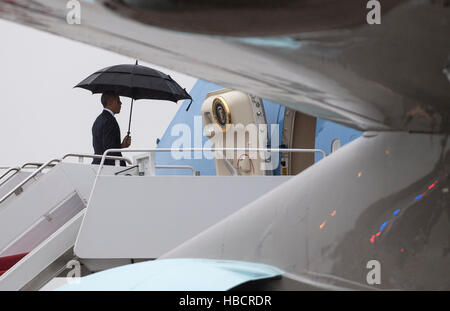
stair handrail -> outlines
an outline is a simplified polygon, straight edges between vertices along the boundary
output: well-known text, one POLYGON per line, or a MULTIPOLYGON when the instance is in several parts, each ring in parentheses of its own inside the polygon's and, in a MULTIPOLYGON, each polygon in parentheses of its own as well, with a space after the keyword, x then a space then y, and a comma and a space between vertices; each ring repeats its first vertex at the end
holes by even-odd
POLYGON ((11 176, 1 183, 0 182, 0 186, 1 186, 9 180, 22 169, 19 167, 13 167, 11 168, 10 168, 4 173, 0 176, 0 180, 2 179, 10 173, 10 172, 15 171, 15 173, 11 175, 11 176))
MULTIPOLYGON (((184 165, 155 165, 155 169, 187 169, 191 170, 194 176, 199 176, 199 172, 195 170, 192 166, 184 165)), ((114 175, 119 175, 125 172, 136 168, 140 166, 138 165, 133 165, 135 166, 128 167, 125 169, 114 173, 114 175)))
POLYGON ((4 202, 7 199, 19 189, 32 179, 42 171, 46 168, 53 164, 55 162, 61 162, 61 159, 53 159, 48 161, 41 166, 35 171, 20 183, 13 189, 5 195, 0 199, 0 204, 4 202))
MULTIPOLYGON (((33 166, 38 168, 44 164, 45 163, 37 162, 28 162, 24 164, 21 167, 21 169, 26 168, 30 166, 33 166)), ((55 165, 53 164, 52 164, 47 167, 52 167, 55 165)))
POLYGON ((115 152, 129 152, 133 153, 140 152, 145 153, 152 152, 150 153, 159 152, 210 152, 215 152, 219 151, 223 152, 230 151, 236 151, 259 152, 280 153, 284 152, 301 153, 321 153, 324 159, 327 156, 324 150, 320 149, 300 149, 296 148, 292 149, 284 148, 152 148, 148 149, 109 149, 104 152, 97 172, 97 176, 99 176, 104 164, 106 158, 108 153, 115 152))
MULTIPOLYGON (((28 167, 31 166, 38 167, 38 168, 43 165, 43 163, 35 162, 28 162, 19 167, 15 167, 9 168, 7 172, 6 172, 0 176, 0 180, 12 171, 15 171, 15 173, 10 176, 0 184, 0 186, 1 186, 11 179, 13 177, 23 169, 28 167)), ((48 166, 53 168, 54 164, 52 164, 48 166)))
MULTIPOLYGON (((85 158, 101 159, 103 155, 83 154, 70 153, 63 156, 62 159, 63 160, 70 157, 85 158)), ((125 157, 113 156, 107 156, 107 158, 108 160, 125 161, 129 164, 131 165, 132 163, 133 162, 129 159, 125 157)))

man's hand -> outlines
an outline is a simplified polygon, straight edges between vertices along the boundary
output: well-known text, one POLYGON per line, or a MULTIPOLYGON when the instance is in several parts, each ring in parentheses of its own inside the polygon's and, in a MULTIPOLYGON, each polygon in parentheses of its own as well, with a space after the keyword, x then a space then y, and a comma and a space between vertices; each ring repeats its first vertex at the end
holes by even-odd
POLYGON ((128 136, 125 136, 122 143, 121 144, 121 148, 128 148, 131 144, 131 137, 127 135, 128 136))

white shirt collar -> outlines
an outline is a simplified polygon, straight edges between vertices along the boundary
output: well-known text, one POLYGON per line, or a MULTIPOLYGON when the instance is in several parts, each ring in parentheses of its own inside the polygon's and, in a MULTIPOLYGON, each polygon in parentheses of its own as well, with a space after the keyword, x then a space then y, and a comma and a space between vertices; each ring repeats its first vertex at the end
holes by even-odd
POLYGON ((109 109, 108 108, 104 108, 105 111, 108 111, 114 118, 114 113, 109 109))

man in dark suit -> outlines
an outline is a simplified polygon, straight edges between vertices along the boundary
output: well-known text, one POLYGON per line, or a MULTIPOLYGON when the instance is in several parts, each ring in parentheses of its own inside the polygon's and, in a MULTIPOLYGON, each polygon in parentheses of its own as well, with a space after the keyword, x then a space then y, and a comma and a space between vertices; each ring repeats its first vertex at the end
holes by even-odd
MULTIPOLYGON (((120 113, 122 103, 119 96, 111 92, 102 93, 101 102, 104 108, 101 114, 97 118, 93 124, 92 129, 94 153, 98 155, 103 155, 104 152, 109 149, 120 149, 129 147, 131 143, 131 137, 126 136, 121 143, 120 129, 114 115, 120 113)), ((105 160, 104 165, 114 165, 115 161, 113 160, 105 160)), ((109 153, 108 156, 122 156, 121 152, 109 153)), ((94 159, 92 163, 95 164, 100 164, 101 159, 94 159)), ((126 166, 125 161, 120 161, 121 166, 126 166)))

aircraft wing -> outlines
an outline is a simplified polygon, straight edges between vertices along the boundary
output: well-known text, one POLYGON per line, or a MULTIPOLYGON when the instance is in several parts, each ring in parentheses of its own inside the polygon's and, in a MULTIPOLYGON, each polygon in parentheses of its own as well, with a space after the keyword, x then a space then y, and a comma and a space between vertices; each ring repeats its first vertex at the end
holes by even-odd
MULTIPOLYGON (((0 3, 0 17, 52 33, 117 52, 225 86, 244 91, 309 114, 363 130, 398 130, 428 132, 448 132, 450 128, 450 84, 445 68, 449 66, 450 40, 450 9, 448 1, 435 1, 431 2, 399 0, 381 3, 381 24, 369 25, 366 21, 367 10, 365 1, 343 0, 262 1, 258 0, 231 1, 226 6, 223 1, 149 1, 127 0, 81 1, 81 24, 69 24, 66 17, 71 10, 65 0, 5 0, 0 3)), ((69 71, 71 58, 67 58, 69 71)))

